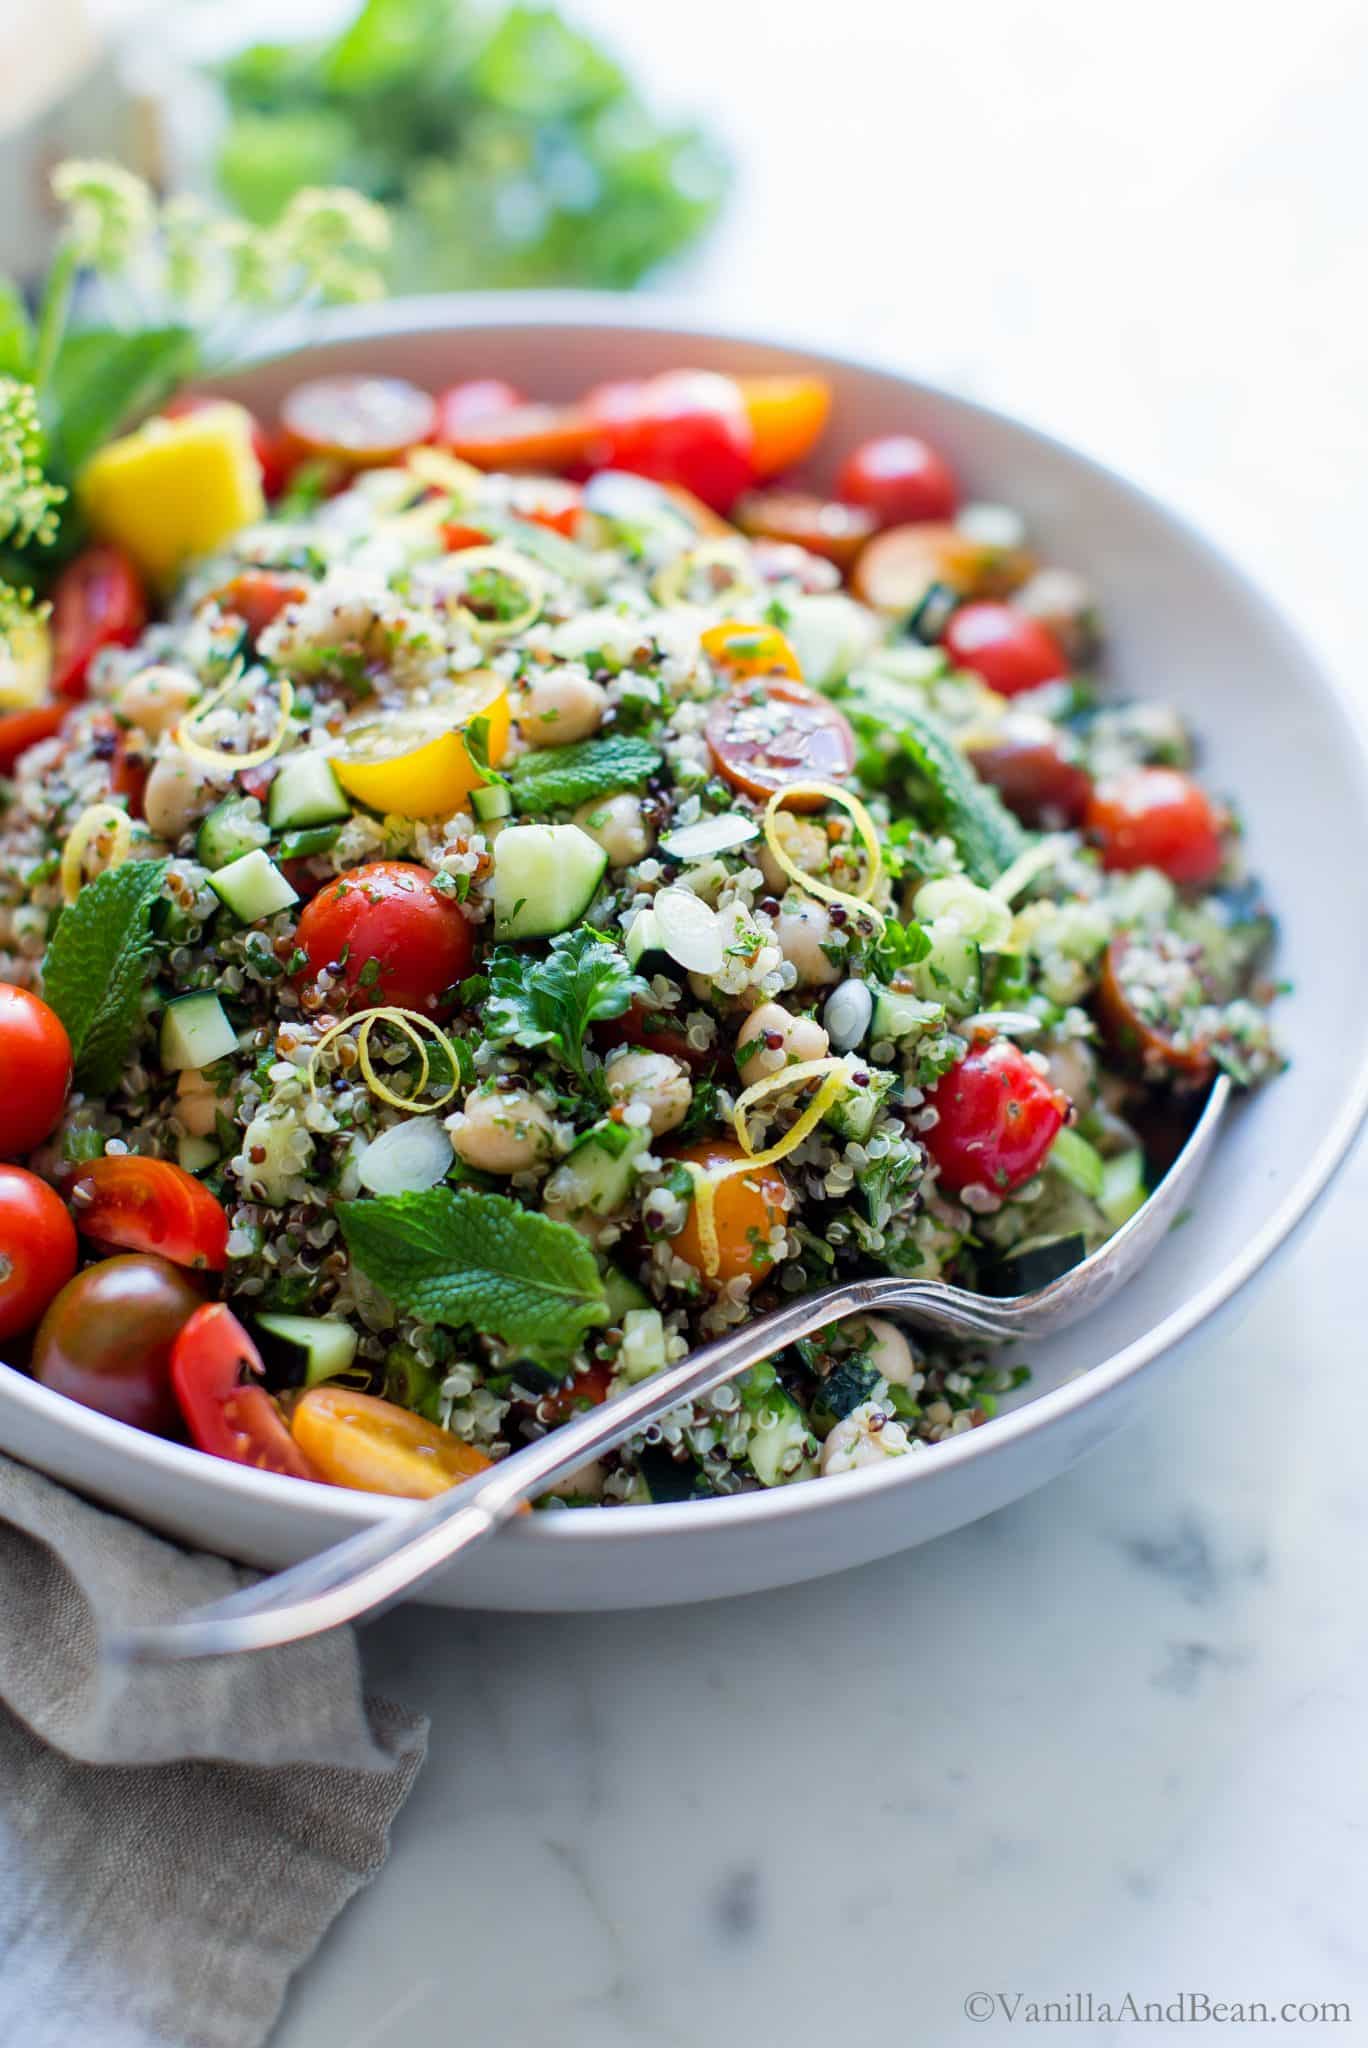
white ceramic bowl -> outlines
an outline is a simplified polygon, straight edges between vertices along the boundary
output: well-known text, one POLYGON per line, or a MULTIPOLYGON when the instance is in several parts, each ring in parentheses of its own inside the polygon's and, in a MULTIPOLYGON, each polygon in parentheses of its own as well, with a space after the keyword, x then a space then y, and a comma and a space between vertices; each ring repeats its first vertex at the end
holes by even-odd
MULTIPOLYGON (((1080 570, 1098 589, 1109 633, 1108 679, 1116 688, 1173 700, 1196 726, 1208 780, 1238 797, 1253 860, 1283 920, 1278 969, 1294 986, 1278 1013, 1291 1071, 1236 1110, 1188 1221, 1125 1292, 1084 1325, 1030 1351, 1033 1383, 1013 1411, 929 1454, 872 1472, 705 1503, 531 1516, 482 1549, 425 1596, 449 1605, 532 1610, 611 1608, 718 1597, 811 1578, 907 1548, 988 1513, 1058 1474, 1117 1429, 1140 1400, 1181 1400, 1180 1370, 1202 1334, 1230 1326, 1252 1282, 1322 1197, 1368 1106, 1368 960, 1358 938, 1368 927, 1368 748, 1352 706, 1270 604, 1206 542, 1132 485, 1042 434, 887 369, 718 331, 648 300, 543 295, 415 301, 319 320, 306 347, 244 373, 232 388, 268 414, 291 383, 325 370, 369 369, 404 375, 429 388, 492 373, 540 395, 569 396, 592 382, 681 365, 742 370, 817 369, 833 383, 836 408, 825 446, 836 453, 871 432, 908 427, 944 449, 972 496, 1020 507, 1045 558, 1080 570)), ((402 1506, 250 1471, 113 1423, 0 1366, 0 1443, 23 1459, 193 1545, 267 1566, 283 1565, 402 1506)))

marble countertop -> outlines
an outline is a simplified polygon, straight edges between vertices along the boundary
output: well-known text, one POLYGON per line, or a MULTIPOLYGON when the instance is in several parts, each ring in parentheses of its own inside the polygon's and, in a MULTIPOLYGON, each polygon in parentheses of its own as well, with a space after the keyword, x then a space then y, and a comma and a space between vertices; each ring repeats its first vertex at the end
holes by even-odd
MULTIPOLYGON (((821 1584, 705 1608, 579 1618, 388 1616, 368 1634, 371 1683, 432 1714, 432 1753, 381 1880, 346 1914, 292 1992, 276 2048, 637 2048, 753 2044, 1169 2041, 1192 2037, 1173 2017, 1140 2027, 1096 2017, 1103 2000, 1349 2003, 1339 2039, 1368 2034, 1368 1949, 1360 1903, 1368 1801, 1359 1756, 1367 1705, 1363 1341, 1350 1283, 1362 1270, 1368 1158, 1358 1158, 1240 1332, 1191 1367, 1172 1406, 1158 1408, 1047 1491, 915 1553, 821 1584), (1072 2000, 1071 2021, 1029 2023, 1029 2005, 1072 2000)), ((859 341, 1043 423, 1140 476, 1230 544, 1352 673, 1367 622, 1368 374, 1364 359, 1368 21, 1353 0, 1303 0, 1296 19, 1200 8, 1159 0, 1145 12, 985 0, 966 48, 961 14, 846 0, 839 18, 813 1, 691 0, 686 29, 622 0, 581 1, 684 100, 707 101, 738 143, 743 183, 730 223, 684 285, 743 318, 859 341)), ((1321 2038, 1305 2019, 1283 2038, 1321 2038)))

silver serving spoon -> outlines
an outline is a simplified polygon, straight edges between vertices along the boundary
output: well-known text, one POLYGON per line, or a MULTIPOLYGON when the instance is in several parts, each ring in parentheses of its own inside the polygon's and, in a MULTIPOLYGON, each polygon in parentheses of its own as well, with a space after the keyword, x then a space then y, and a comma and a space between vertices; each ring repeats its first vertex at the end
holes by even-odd
POLYGON ((1035 1336, 1077 1321, 1100 1306, 1139 1269, 1177 1217, 1206 1163, 1230 1099, 1231 1083, 1221 1075, 1178 1159, 1144 1205, 1104 1246, 1058 1279, 1033 1293, 993 1300, 942 1282, 883 1277, 855 1280, 803 1296, 705 1346, 678 1364, 564 1424, 480 1475, 435 1499, 349 1537, 301 1563, 170 1623, 129 1629, 107 1640, 106 1654, 124 1661, 159 1664, 282 1645, 354 1620, 419 1587, 456 1555, 487 1539, 525 1503, 546 1492, 552 1483, 617 1445, 675 1407, 701 1397, 793 1342, 849 1317, 870 1312, 905 1316, 918 1325, 956 1336, 1000 1341, 1035 1336))

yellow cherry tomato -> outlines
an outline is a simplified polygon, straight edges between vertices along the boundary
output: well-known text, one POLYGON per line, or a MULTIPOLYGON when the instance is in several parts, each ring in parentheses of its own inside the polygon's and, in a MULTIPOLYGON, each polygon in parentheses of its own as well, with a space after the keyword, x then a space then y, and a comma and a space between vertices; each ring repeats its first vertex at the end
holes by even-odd
POLYGON ((823 379, 807 376, 776 375, 737 379, 754 435, 753 461, 760 478, 772 476, 799 463, 808 455, 823 431, 831 408, 831 389, 823 379))
POLYGON ((362 713, 344 728, 329 755, 336 774, 346 792, 375 812, 415 818, 446 816, 463 807, 474 790, 487 781, 467 747, 466 732, 477 719, 485 721, 484 746, 489 765, 497 766, 506 752, 512 718, 505 681, 490 670, 477 670, 456 682, 448 692, 426 705, 362 713))
POLYGON ((743 680, 758 676, 783 676, 796 681, 802 681, 802 671, 795 651, 785 635, 773 626, 728 619, 708 629, 701 636, 701 648, 712 662, 734 680, 743 680))
POLYGON ((390 1402, 336 1385, 322 1385, 303 1394, 294 1406, 290 1429, 297 1446, 326 1482, 359 1490, 407 1498, 430 1498, 487 1469, 492 1462, 479 1451, 430 1422, 390 1402))

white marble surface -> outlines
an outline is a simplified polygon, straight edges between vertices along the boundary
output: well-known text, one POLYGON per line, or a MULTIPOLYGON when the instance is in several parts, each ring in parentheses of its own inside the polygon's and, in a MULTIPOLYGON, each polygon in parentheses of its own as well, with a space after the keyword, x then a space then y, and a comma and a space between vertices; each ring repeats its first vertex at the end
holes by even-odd
MULTIPOLYGON (((572 1620, 396 1614, 370 1632, 372 1682, 433 1715, 432 1755, 380 1882, 344 1917, 293 1991, 276 2048, 633 2048, 749 2044, 1169 2041, 1191 2028, 966 2018, 971 1993, 1102 1998, 1349 2001, 1355 2018, 1325 2038, 1368 2038, 1368 1941, 1363 1932, 1365 1649, 1365 1360, 1353 1284, 1362 1277, 1368 1159, 1358 1160, 1239 1336, 1188 1374, 1180 1405, 1152 1414, 1045 1493, 912 1555, 819 1585, 704 1609, 572 1620)), ((685 102, 710 103, 740 144, 745 183, 730 225, 689 279, 713 306, 859 340, 1033 417, 1130 469, 1190 511, 1262 573, 1352 672, 1367 624, 1368 372, 1364 362, 1368 21, 1356 0, 1305 0, 1294 12, 1158 1, 1143 10, 998 0, 922 15, 901 1, 691 0, 687 10, 583 0, 685 102)), ((1230 2024, 1219 2038, 1268 2038, 1269 2029, 1230 2024)), ((1293 2022, 1282 2038, 1317 2041, 1320 2028, 1293 2022)))

